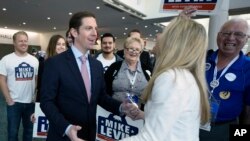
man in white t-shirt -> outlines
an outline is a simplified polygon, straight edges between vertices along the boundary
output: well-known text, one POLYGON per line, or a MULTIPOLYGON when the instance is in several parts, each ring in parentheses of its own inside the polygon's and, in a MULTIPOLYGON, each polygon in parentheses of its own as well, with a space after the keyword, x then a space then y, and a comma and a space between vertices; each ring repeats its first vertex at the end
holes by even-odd
POLYGON ((18 141, 18 132, 20 123, 22 120, 23 130, 23 141, 32 141, 33 124, 30 120, 30 117, 34 111, 34 103, 32 102, 32 98, 35 93, 36 83, 38 68, 38 64, 39 66, 38 60, 27 52, 28 48, 28 37, 27 33, 23 31, 19 31, 13 35, 14 52, 3 57, 0 62, 0 87, 3 94, 5 98, 7 106, 8 132, 8 141, 18 141))
POLYGON ((111 64, 117 61, 122 61, 122 58, 115 54, 114 55, 115 45, 115 40, 114 36, 110 33, 105 33, 101 38, 101 47, 102 51, 101 53, 96 55, 96 59, 100 61, 102 64, 104 69, 104 73, 106 71, 111 64))

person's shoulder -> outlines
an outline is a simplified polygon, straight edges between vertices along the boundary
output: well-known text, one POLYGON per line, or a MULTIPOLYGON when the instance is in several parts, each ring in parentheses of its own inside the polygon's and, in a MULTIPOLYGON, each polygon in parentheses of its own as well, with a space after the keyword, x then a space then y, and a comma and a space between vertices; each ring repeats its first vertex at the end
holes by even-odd
POLYGON ((173 68, 174 69, 170 69, 164 72, 160 75, 158 76, 163 77, 167 78, 166 77, 169 79, 172 79, 170 78, 174 79, 178 77, 183 77, 185 75, 186 76, 187 75, 191 75, 191 72, 188 70, 187 69, 173 68))
POLYGON ((4 60, 9 59, 14 57, 12 56, 15 56, 14 52, 8 54, 4 56, 3 56, 1 60, 4 60))
POLYGON ((243 57, 244 63, 242 67, 249 72, 250 72, 250 57, 244 56, 243 57))
POLYGON ((123 60, 119 60, 121 61, 117 61, 113 63, 108 67, 111 69, 119 69, 121 67, 123 60))

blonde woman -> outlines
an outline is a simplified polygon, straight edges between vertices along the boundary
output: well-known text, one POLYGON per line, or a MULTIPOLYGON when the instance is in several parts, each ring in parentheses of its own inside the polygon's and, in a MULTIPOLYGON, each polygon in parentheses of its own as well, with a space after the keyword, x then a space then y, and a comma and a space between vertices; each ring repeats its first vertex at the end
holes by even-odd
POLYGON ((144 118, 145 124, 141 131, 137 135, 121 140, 125 141, 199 141, 199 127, 201 123, 203 124, 209 122, 210 112, 204 69, 205 63, 205 55, 207 48, 207 37, 205 29, 202 25, 182 16, 179 16, 171 21, 164 31, 161 36, 159 47, 159 53, 157 58, 153 75, 144 91, 143 99, 146 101, 145 112, 141 112, 136 118, 144 118))

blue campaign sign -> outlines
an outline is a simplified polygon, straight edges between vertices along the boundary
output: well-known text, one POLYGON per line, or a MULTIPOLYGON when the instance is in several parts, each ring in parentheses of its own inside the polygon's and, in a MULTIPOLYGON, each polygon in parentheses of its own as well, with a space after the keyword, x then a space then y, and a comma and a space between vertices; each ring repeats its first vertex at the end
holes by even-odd
POLYGON ((164 3, 215 3, 218 1, 216 0, 164 0, 164 3))
POLYGON ((35 105, 35 115, 34 113, 36 120, 33 127, 33 137, 36 138, 45 138, 47 137, 47 133, 49 128, 49 122, 45 115, 44 114, 41 110, 40 107, 40 103, 36 102, 35 105))
POLYGON ((216 6, 217 0, 164 0, 163 9, 164 10, 180 10, 185 8, 183 7, 189 6, 193 6, 197 8, 197 10, 214 10, 215 6, 216 6))
POLYGON ((126 137, 132 136, 138 134, 140 130, 143 126, 143 120, 138 120, 134 121, 128 117, 115 115, 98 106, 97 109, 97 126, 96 141, 114 141, 122 139, 126 137))
POLYGON ((119 140, 123 138, 138 134, 139 129, 137 127, 130 125, 126 122, 125 116, 120 117, 120 119, 117 119, 113 117, 116 115, 110 114, 107 118, 99 116, 98 123, 98 131, 97 133, 116 140, 119 140))
POLYGON ((44 116, 39 116, 38 118, 38 122, 37 135, 42 136, 47 136, 47 132, 49 127, 49 123, 48 119, 44 116))

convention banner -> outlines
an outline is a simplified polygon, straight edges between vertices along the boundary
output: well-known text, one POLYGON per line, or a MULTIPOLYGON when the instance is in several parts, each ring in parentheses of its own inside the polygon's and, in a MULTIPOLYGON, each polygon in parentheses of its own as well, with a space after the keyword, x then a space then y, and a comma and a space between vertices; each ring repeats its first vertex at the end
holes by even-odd
POLYGON ((143 120, 138 120, 134 121, 130 118, 125 116, 118 116, 111 113, 102 108, 103 107, 98 106, 97 109, 97 132, 96 141, 112 141, 119 140, 126 137, 132 136, 138 134, 140 130, 143 126, 143 120))
POLYGON ((185 8, 183 7, 192 6, 193 6, 197 8, 197 10, 206 11, 210 11, 214 10, 216 6, 217 0, 163 0, 163 10, 181 10, 185 8))
POLYGON ((45 138, 47 137, 47 133, 49 126, 49 122, 47 118, 46 118, 44 114, 41 110, 40 107, 40 103, 37 103, 36 101, 35 106, 35 116, 36 120, 33 127, 33 137, 36 138, 45 138))

